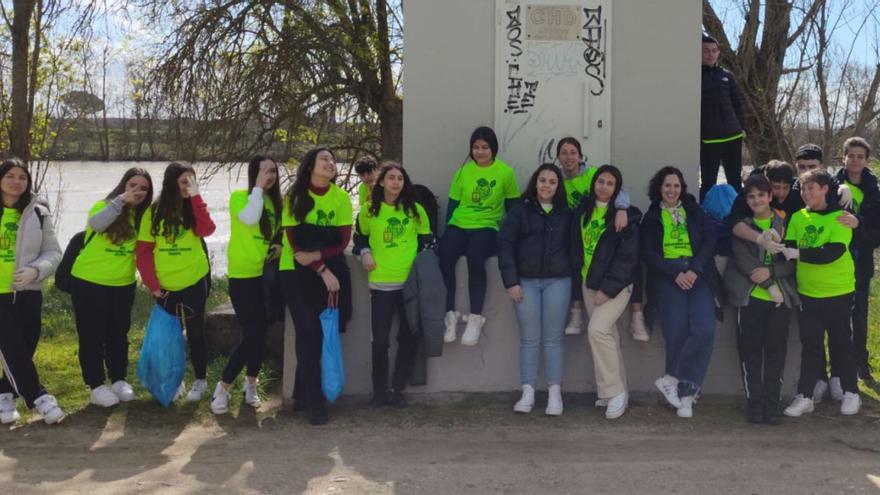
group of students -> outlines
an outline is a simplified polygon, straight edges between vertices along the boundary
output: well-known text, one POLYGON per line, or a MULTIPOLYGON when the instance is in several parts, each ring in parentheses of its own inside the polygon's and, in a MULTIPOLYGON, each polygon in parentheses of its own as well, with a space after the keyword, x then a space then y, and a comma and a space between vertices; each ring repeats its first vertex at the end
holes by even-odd
MULTIPOLYGON (((680 417, 692 417, 714 346, 715 318, 726 297, 737 309, 737 333, 750 421, 777 423, 789 315, 797 307, 803 348, 798 394, 784 413, 794 417, 810 411, 830 387, 844 415, 859 411, 857 376, 869 377, 864 339, 867 328, 867 283, 873 272, 872 252, 879 239, 876 211, 880 206, 876 177, 865 167, 871 147, 859 137, 846 142, 844 166, 837 179, 820 167, 796 178, 792 166, 777 161, 754 170, 727 220, 734 234, 732 255, 722 278, 716 267, 716 225, 689 193, 681 170, 663 166, 649 183, 650 206, 644 214, 628 202, 621 171, 612 165, 586 166, 578 140, 564 137, 556 147, 560 164, 540 164, 520 195, 513 169, 498 157, 498 142, 493 129, 481 126, 472 133, 468 158, 452 177, 444 233, 435 249, 446 290, 445 343, 458 339, 458 322, 467 321, 460 343, 477 345, 485 324, 486 260, 497 253, 501 275, 519 322, 521 396, 513 410, 525 414, 533 409, 541 348, 549 392, 546 414, 562 415, 563 335, 580 332, 585 311, 600 405, 610 420, 623 415, 630 399, 616 321, 632 305, 632 337, 638 341, 649 340, 645 322, 659 318, 667 351, 664 374, 654 383, 680 417), (470 310, 463 316, 455 308, 456 262, 466 256, 470 310), (824 332, 829 333, 831 380, 825 378, 824 332)), ((231 227, 228 255, 229 293, 243 334, 211 396, 211 410, 218 415, 229 411, 229 387, 244 369, 244 403, 258 408, 257 378, 264 357, 268 324, 266 276, 275 273, 296 329, 295 409, 304 411, 311 424, 325 424, 329 418, 321 383, 322 312, 329 306, 339 306, 341 332, 351 315, 351 277, 343 253, 354 236, 354 251, 367 274, 371 298, 373 405, 406 407, 405 386, 413 371, 419 336, 407 316, 403 292, 418 254, 434 246, 431 221, 405 168, 394 162, 358 164, 360 211, 355 219, 349 194, 333 182, 338 175, 333 152, 319 147, 303 156, 292 185, 282 196, 277 162, 259 154, 248 163, 248 189, 232 192, 229 204, 231 227), (389 387, 390 335, 395 314, 398 320, 397 351, 389 387)), ((107 407, 136 398, 126 379, 129 331, 137 272, 160 306, 179 317, 188 340, 195 379, 189 390, 182 382, 178 394, 195 403, 207 393, 204 311, 212 277, 204 239, 216 230, 191 166, 172 162, 165 170, 161 192, 155 200, 152 179, 144 169, 130 168, 112 191, 90 209, 83 245, 73 265, 71 291, 79 341, 79 361, 94 404, 107 407)), ((11 158, 0 165, 3 208, 0 219, 0 358, 4 371, 0 386, 0 423, 16 422, 18 396, 51 424, 65 415, 41 384, 32 360, 40 333, 42 281, 53 273, 62 256, 46 208, 35 200, 26 164, 11 158)), ((812 144, 798 150, 798 169, 809 167, 819 149, 812 144)))

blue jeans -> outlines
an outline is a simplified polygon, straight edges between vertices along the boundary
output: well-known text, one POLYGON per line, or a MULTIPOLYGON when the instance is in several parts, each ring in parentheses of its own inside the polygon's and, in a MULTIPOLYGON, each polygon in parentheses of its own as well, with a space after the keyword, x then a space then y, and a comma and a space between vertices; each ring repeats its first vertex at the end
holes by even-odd
POLYGON ((539 362, 540 347, 543 343, 545 366, 545 375, 548 385, 561 384, 564 358, 563 339, 571 292, 571 277, 558 278, 530 279, 524 277, 520 282, 524 297, 522 302, 514 304, 520 331, 520 362, 521 384, 535 386, 539 362))
POLYGON ((666 374, 673 376, 679 380, 679 395, 683 397, 696 395, 700 392, 713 350, 716 323, 714 298, 709 285, 699 277, 693 288, 686 291, 681 289, 672 281, 664 279, 659 282, 659 310, 666 351, 666 374))

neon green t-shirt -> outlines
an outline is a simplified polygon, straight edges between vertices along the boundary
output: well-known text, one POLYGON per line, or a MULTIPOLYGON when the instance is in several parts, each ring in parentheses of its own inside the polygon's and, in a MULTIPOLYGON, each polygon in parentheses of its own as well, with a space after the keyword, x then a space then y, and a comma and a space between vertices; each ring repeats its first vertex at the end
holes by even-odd
MULTIPOLYGON (((71 269, 71 274, 79 279, 97 284, 114 287, 126 286, 135 283, 135 261, 134 250, 138 233, 134 231, 131 238, 118 245, 113 243, 107 233, 97 233, 93 236, 93 229, 87 225, 84 242, 88 241, 78 255, 71 269)), ((107 206, 108 202, 102 200, 95 203, 89 211, 88 219, 101 211, 107 206)), ((129 222, 134 226, 134 211, 131 210, 129 222)))
POLYGON ((177 291, 192 286, 209 273, 209 262, 201 243, 201 239, 190 229, 183 230, 176 238, 169 239, 161 235, 162 224, 160 224, 159 235, 153 237, 151 230, 153 207, 149 207, 145 212, 141 221, 137 240, 155 243, 153 250, 156 274, 161 288, 166 290, 177 291))
POLYGON ((471 229, 490 228, 498 230, 504 213, 504 202, 508 199, 515 199, 519 197, 519 193, 513 169, 501 160, 496 158, 492 165, 481 167, 471 160, 457 170, 453 178, 449 191, 449 198, 460 202, 448 224, 464 229, 471 229))
MULTIPOLYGON (((252 278, 261 277, 271 240, 264 237, 259 224, 249 225, 242 222, 238 217, 248 204, 249 195, 247 190, 237 190, 230 195, 229 210, 231 219, 229 244, 227 248, 228 278, 252 278)), ((275 231, 274 205, 269 197, 264 195, 263 208, 268 211, 272 231, 275 231)))
POLYGON ((574 209, 580 204, 582 198, 589 195, 593 178, 598 168, 594 167, 587 167, 581 174, 572 178, 564 178, 564 185, 569 208, 574 209))
POLYGON ((682 257, 693 257, 692 249, 687 228, 687 218, 686 213, 683 207, 679 207, 682 221, 678 224, 674 224, 672 216, 666 209, 661 211, 661 218, 663 226, 663 255, 665 259, 676 259, 682 257))
POLYGON ((371 192, 367 185, 363 182, 358 185, 358 204, 361 206, 365 205, 370 199, 371 192))
MULTIPOLYGON (((279 260, 279 271, 290 271, 295 269, 294 256, 293 248, 291 246, 286 232, 282 232, 282 247, 281 256, 279 260)), ((283 201, 282 215, 281 217, 282 227, 294 225, 294 220, 289 208, 289 201, 286 197, 283 201)))
MULTIPOLYGON (((750 296, 763 301, 772 301, 769 292, 764 288, 756 284, 750 296)), ((766 219, 754 218, 755 224, 759 227, 762 232, 770 229, 772 224, 772 216, 766 219)), ((766 267, 772 264, 772 254, 766 250, 763 263, 766 267)))
POLYGON ((847 180, 846 179, 845 183, 850 189, 852 193, 853 203, 853 210, 857 215, 860 211, 860 207, 864 200, 864 193, 860 187, 847 180))
POLYGON ((17 209, 3 207, 3 211, 2 220, 0 220, 0 294, 5 294, 13 292, 11 285, 13 281, 13 274, 15 270, 15 253, 17 233, 21 217, 21 213, 17 209))
POLYGON ((854 262, 849 248, 853 234, 852 230, 838 223, 837 219, 844 211, 837 211, 823 215, 812 212, 805 208, 793 214, 784 240, 796 241, 799 249, 819 247, 828 243, 841 243, 847 246, 845 253, 839 258, 828 264, 813 264, 797 260, 796 271, 796 279, 798 292, 803 295, 816 298, 825 298, 845 295, 855 291, 855 282, 854 262))
POLYGON ((584 254, 584 263, 581 272, 582 281, 585 281, 594 255, 597 244, 606 227, 605 215, 607 214, 607 207, 597 207, 592 212, 589 222, 585 225, 581 221, 581 231, 584 254))
MULTIPOLYGON (((309 193, 315 203, 312 209, 307 213, 304 223, 313 225, 334 227, 343 226, 351 226, 353 222, 353 214, 351 200, 347 192, 338 186, 331 183, 327 192, 323 195, 317 195, 310 189, 309 193)), ((294 250, 287 242, 287 236, 285 232, 280 270, 294 270, 293 258, 294 250), (285 249, 290 250, 285 253, 285 249)), ((294 227, 301 224, 289 210, 289 201, 285 201, 285 205, 282 214, 282 227, 294 227)))
POLYGON ((369 212, 369 207, 372 203, 365 204, 358 214, 358 222, 360 233, 369 237, 369 244, 372 255, 376 263, 376 268, 367 274, 370 283, 402 283, 406 281, 417 254, 418 244, 418 236, 430 234, 430 225, 426 212, 419 203, 415 204, 418 220, 406 214, 401 206, 398 210, 383 202, 377 216, 373 217, 369 212))

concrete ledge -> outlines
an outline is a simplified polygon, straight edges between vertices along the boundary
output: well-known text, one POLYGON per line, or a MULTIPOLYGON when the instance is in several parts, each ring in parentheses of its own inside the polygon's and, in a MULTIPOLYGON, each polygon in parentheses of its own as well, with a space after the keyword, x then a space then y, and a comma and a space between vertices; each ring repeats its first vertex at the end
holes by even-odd
MULTIPOLYGON (((208 351, 228 355, 241 338, 240 326, 236 318, 231 302, 225 302, 207 313, 205 319, 205 337, 208 351)), ((278 358, 282 357, 282 353, 284 337, 283 338, 284 329, 282 323, 269 326, 267 337, 267 355, 278 358)))
MULTIPOLYGON (((443 356, 428 359, 428 385, 410 388, 411 392, 499 392, 519 389, 519 334, 513 307, 501 283, 496 257, 487 260, 488 290, 484 314, 488 319, 478 346, 466 347, 457 342, 445 346, 443 356)), ((352 273, 354 313, 346 333, 342 335, 346 372, 345 394, 366 394, 371 393, 370 302, 365 273, 355 258, 347 256, 352 273)), ((655 325, 650 343, 640 343, 633 341, 626 330, 630 324, 627 312, 618 323, 620 332, 629 388, 635 392, 655 392, 653 381, 663 373, 665 358, 664 345, 659 325, 655 325)), ((705 393, 736 395, 743 393, 735 335, 735 308, 726 307, 724 322, 717 324, 715 347, 704 387, 705 393)), ((565 337, 565 369, 563 389, 570 392, 594 392, 596 388, 592 358, 585 334, 565 337)), ((287 402, 292 395, 295 364, 294 328, 288 314, 284 335, 284 366, 282 389, 283 396, 287 402)), ((797 336, 796 318, 793 313, 786 363, 784 393, 792 393, 799 373, 800 345, 797 336)), ((466 265, 463 258, 457 266, 458 274, 457 307, 464 313, 467 308, 466 265)), ((539 373, 538 388, 543 388, 542 379, 539 373)))

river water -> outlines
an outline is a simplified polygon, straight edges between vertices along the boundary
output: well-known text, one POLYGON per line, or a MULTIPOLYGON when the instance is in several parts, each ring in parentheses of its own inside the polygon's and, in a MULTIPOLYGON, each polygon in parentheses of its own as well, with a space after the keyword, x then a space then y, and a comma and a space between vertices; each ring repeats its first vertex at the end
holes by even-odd
MULTIPOLYGON (((55 162, 51 166, 44 183, 42 195, 49 201, 56 223, 56 231, 63 250, 71 237, 77 232, 85 229, 89 209, 97 201, 104 198, 113 189, 127 169, 134 166, 146 169, 151 175, 154 186, 154 198, 158 197, 164 170, 169 162, 55 162)), ((230 232, 229 197, 232 191, 247 187, 246 168, 242 167, 218 172, 209 178, 204 177, 207 165, 196 165, 197 177, 201 177, 200 191, 208 206, 211 216, 217 227, 216 231, 206 240, 212 260, 213 274, 221 275, 226 273, 226 248, 230 232)))

